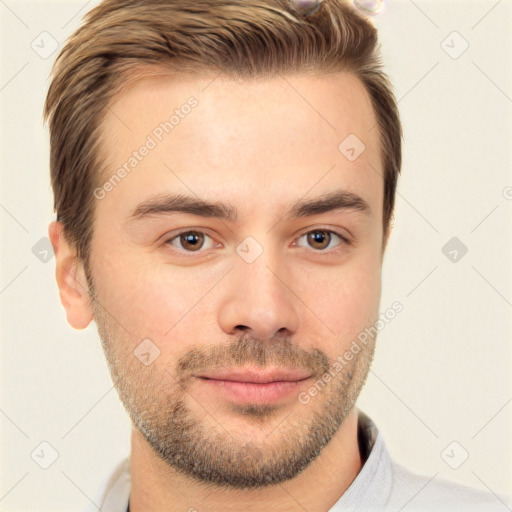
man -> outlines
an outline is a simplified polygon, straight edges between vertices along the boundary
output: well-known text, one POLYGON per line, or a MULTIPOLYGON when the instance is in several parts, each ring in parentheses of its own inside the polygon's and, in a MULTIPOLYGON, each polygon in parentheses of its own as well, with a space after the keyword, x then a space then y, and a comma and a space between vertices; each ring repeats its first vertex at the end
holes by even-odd
POLYGON ((436 479, 417 476, 392 461, 373 421, 355 406, 373 358, 380 303, 382 259, 390 233, 396 185, 401 163, 401 128, 395 99, 377 56, 377 34, 373 25, 343 0, 312 2, 203 0, 171 2, 106 0, 87 14, 85 23, 70 39, 57 60, 45 108, 51 134, 51 169, 57 219, 48 229, 57 261, 56 278, 69 324, 80 330, 95 320, 113 381, 132 422, 131 453, 101 490, 91 510, 145 512, 259 510, 316 512, 350 510, 502 510, 503 502, 495 496, 436 479))

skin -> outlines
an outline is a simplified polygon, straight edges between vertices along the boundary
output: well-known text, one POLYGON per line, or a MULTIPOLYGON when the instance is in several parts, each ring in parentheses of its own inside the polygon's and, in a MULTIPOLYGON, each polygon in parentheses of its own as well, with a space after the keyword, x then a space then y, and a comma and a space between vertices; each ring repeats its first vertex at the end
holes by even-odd
POLYGON ((368 95, 360 81, 348 73, 325 75, 298 75, 261 80, 237 81, 226 78, 160 76, 140 80, 115 98, 102 124, 107 180, 173 111, 193 96, 199 104, 118 184, 96 203, 89 278, 64 236, 60 222, 51 223, 49 232, 56 256, 58 286, 69 324, 81 330, 95 320, 114 384, 131 419, 131 508, 133 512, 193 510, 300 511, 325 512, 340 498, 363 467, 357 444, 357 410, 354 406, 369 369, 376 340, 372 340, 305 405, 298 400, 298 392, 307 392, 365 328, 378 319, 383 251, 383 179, 376 121, 368 95), (194 375, 223 365, 237 367, 266 366, 309 369, 312 376, 298 385, 296 391, 273 404, 237 404, 194 375), (130 213, 148 197, 173 192, 228 203, 239 212, 236 222, 173 212, 130 221, 130 213), (341 189, 359 195, 369 206, 368 212, 342 208, 293 220, 285 217, 293 201, 318 197, 341 189), (355 134, 367 147, 355 161, 349 161, 337 148, 348 134, 355 134), (134 350, 147 338, 161 351, 158 357, 147 366, 134 356, 134 350), (235 250, 250 235, 264 251, 250 264, 235 250), (205 233, 195 246, 176 234, 186 230, 205 233), (326 237, 315 241, 306 235, 317 230, 326 237), (329 231, 349 238, 348 244, 333 234, 329 242, 329 231))

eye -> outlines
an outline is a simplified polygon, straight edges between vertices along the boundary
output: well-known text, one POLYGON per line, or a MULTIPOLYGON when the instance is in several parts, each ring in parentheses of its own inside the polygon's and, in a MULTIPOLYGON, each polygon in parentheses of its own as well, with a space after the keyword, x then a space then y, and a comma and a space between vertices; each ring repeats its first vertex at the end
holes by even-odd
POLYGON ((211 246, 206 248, 214 248, 213 240, 210 236, 200 231, 188 230, 190 231, 184 231, 167 240, 165 243, 170 246, 175 247, 185 252, 197 252, 204 247, 206 239, 210 239, 212 242, 211 246))
MULTIPOLYGON (((210 236, 203 232, 196 230, 183 231, 166 240, 165 244, 177 249, 177 252, 201 252, 201 249, 210 249, 223 246, 219 243, 215 244, 214 240, 210 236), (208 240, 210 241, 209 247, 208 240)), ((306 243, 317 252, 326 252, 337 247, 350 244, 350 241, 342 235, 330 230, 322 229, 316 229, 300 236, 298 240, 306 239, 306 243), (334 245, 331 243, 339 239, 338 244, 334 245)), ((305 246, 294 242, 293 245, 303 247, 305 246)))
POLYGON ((331 242, 336 239, 339 239, 341 242, 334 246, 335 247, 350 243, 348 239, 341 235, 330 230, 316 229, 300 236, 299 239, 300 240, 306 237, 306 242, 314 249, 321 252, 327 252, 326 249, 333 249, 331 242))

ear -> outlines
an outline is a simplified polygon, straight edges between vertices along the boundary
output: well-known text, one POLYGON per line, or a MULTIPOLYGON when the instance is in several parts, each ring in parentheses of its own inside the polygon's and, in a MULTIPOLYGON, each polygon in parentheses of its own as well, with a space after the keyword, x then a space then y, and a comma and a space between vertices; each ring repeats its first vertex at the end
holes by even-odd
POLYGON ((59 290, 59 294, 61 302, 65 310, 68 323, 75 329, 83 329, 87 327, 93 319, 93 314, 89 297, 87 280, 85 274, 82 263, 78 261, 75 250, 69 245, 65 237, 62 222, 55 221, 49 225, 49 237, 52 244, 56 262, 56 279, 59 290))

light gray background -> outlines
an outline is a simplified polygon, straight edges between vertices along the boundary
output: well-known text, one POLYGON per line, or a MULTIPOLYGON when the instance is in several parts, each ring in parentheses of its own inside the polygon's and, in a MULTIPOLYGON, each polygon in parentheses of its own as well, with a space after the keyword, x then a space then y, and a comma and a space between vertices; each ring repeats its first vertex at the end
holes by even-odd
MULTIPOLYGON (((384 62, 395 86, 404 129, 404 163, 398 187, 395 228, 384 260, 382 312, 398 299, 405 309, 380 333, 374 365, 358 405, 377 422, 394 459, 416 472, 438 478, 442 477, 497 493, 511 493, 511 313, 512 303, 510 239, 512 198, 511 153, 511 1, 402 0, 388 3, 374 19, 380 31, 384 62), (454 263, 440 249, 454 236, 469 250, 454 263), (465 41, 451 32, 457 31, 470 47, 456 59, 465 41), (462 459, 466 450, 470 457, 457 469, 450 468, 462 459)), ((94 324, 82 332, 67 326, 54 278, 54 257, 44 264, 31 250, 47 233, 47 225, 54 219, 49 179, 48 136, 42 124, 42 107, 49 83, 48 75, 57 51, 44 60, 32 49, 31 42, 49 48, 48 32, 61 45, 96 1, 27 2, 0 0, 1 191, 0 195, 1 257, 0 292, 1 320, 1 380, 0 423, 2 462, 0 485, 0 511, 62 511, 81 510, 116 463, 129 453, 129 420, 113 388, 94 324), (46 440, 60 455, 48 469, 42 469, 31 456, 34 449, 42 462, 51 450, 38 446, 46 440)))

